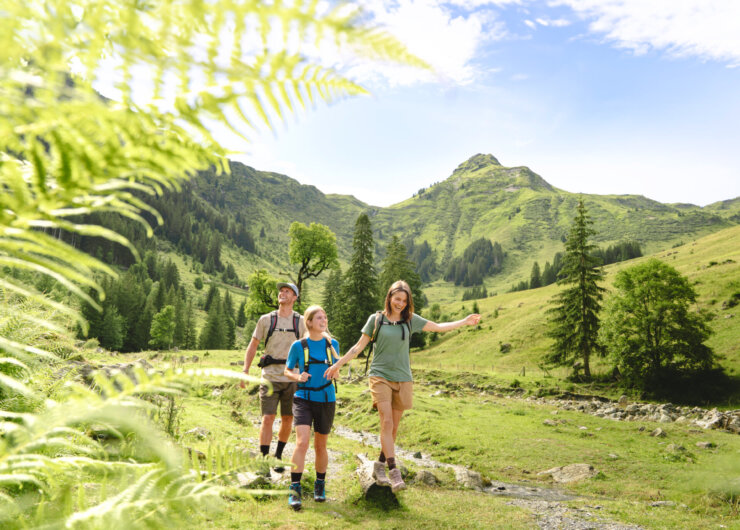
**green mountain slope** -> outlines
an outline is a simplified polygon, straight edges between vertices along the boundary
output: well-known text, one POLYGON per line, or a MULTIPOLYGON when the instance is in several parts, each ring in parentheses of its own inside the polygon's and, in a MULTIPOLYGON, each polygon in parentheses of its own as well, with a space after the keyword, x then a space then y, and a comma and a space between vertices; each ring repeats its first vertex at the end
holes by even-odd
MULTIPOLYGON (((490 371, 492 366, 497 373, 518 374, 524 367, 527 374, 540 376, 544 374, 538 366, 552 341, 544 335, 547 328, 546 310, 549 306, 549 300, 561 289, 556 284, 545 287, 521 292, 502 294, 477 301, 483 318, 479 329, 466 328, 443 335, 425 351, 413 354, 412 361, 416 366, 430 368, 452 368, 490 371), (511 344, 510 353, 501 353, 500 343, 511 344)), ((677 247, 659 252, 652 256, 664 261, 689 278, 699 294, 697 305, 715 312, 715 317, 710 324, 715 333, 707 343, 722 357, 721 364, 733 374, 740 375, 740 312, 728 302, 734 293, 740 293, 740 226, 734 226, 677 247)), ((610 290, 617 271, 645 260, 648 256, 604 267, 607 274, 604 284, 610 290)), ((444 306, 445 318, 458 318, 470 312, 472 302, 456 302, 444 306)), ((595 358, 597 370, 607 370, 607 364, 595 358)), ((554 370, 556 375, 566 376, 567 369, 554 370)))
MULTIPOLYGON (((427 240, 438 253, 439 264, 443 267, 454 256, 460 255, 468 244, 477 238, 484 237, 500 242, 513 261, 506 270, 511 273, 519 269, 528 274, 533 260, 550 260, 555 252, 562 249, 562 241, 573 219, 576 204, 580 195, 557 189, 526 167, 504 168, 493 156, 478 154, 460 165, 448 179, 403 202, 377 212, 373 219, 374 226, 384 235, 398 233, 417 242, 427 240)), ((595 223, 596 242, 603 246, 625 240, 637 240, 647 253, 668 247, 677 242, 694 238, 736 224, 730 216, 720 214, 718 208, 706 209, 690 205, 672 206, 635 195, 593 195, 583 194, 583 198, 595 223)))
MULTIPOLYGON (((396 234, 406 243, 427 241, 433 250, 438 271, 443 272, 452 258, 459 256, 473 240, 483 237, 500 243, 507 254, 502 273, 485 281, 490 292, 503 292, 514 283, 527 278, 534 260, 543 264, 562 248, 562 242, 573 218, 578 198, 582 196, 595 223, 596 242, 603 246, 628 239, 638 241, 646 255, 740 223, 740 197, 703 208, 684 204, 668 205, 636 195, 579 195, 555 188, 527 167, 504 167, 494 156, 478 154, 465 161, 445 180, 421 191, 413 197, 386 208, 373 207, 351 196, 325 194, 313 186, 303 185, 288 176, 260 171, 233 161, 230 176, 206 172, 195 178, 188 190, 218 214, 229 217, 234 224, 243 225, 255 240, 256 254, 251 254, 225 241, 224 257, 235 266, 241 279, 257 267, 265 267, 274 274, 287 271, 288 227, 292 221, 323 223, 337 234, 340 257, 345 262, 349 258, 354 221, 362 211, 371 216, 379 259, 388 240, 396 234)), ((432 297, 444 301, 459 299, 461 289, 438 279, 431 287, 432 297)))

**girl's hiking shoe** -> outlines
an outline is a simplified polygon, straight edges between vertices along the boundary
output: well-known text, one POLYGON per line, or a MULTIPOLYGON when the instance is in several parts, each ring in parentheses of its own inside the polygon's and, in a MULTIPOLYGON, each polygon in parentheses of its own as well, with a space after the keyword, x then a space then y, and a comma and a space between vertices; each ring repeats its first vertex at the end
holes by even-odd
POLYGON ((288 502, 290 507, 297 511, 301 509, 302 503, 301 499, 302 491, 300 483, 291 483, 289 490, 288 502))
POLYGON ((375 461, 373 464, 373 469, 372 476, 375 480, 378 486, 391 486, 391 482, 386 474, 386 465, 384 462, 375 461))
POLYGON ((393 493, 405 489, 406 485, 402 478, 401 473, 399 468, 396 468, 389 470, 389 475, 390 485, 393 493))
POLYGON ((326 502, 325 487, 325 480, 320 479, 316 479, 314 485, 314 500, 317 502, 326 502))

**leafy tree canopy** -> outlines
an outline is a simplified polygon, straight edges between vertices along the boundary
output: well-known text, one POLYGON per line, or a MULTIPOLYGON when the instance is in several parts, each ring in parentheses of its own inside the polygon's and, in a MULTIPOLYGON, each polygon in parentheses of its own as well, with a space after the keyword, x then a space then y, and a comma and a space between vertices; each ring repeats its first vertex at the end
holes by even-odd
POLYGON ((697 294, 686 277, 670 266, 656 259, 651 259, 643 263, 618 272, 614 285, 616 291, 610 299, 606 309, 606 316, 600 335, 601 341, 628 384, 643 388, 670 372, 690 372, 712 368, 715 357, 711 349, 704 343, 709 338, 711 331, 707 324, 709 315, 699 311, 692 311, 691 307, 696 301, 697 294))
POLYGON ((324 271, 338 265, 336 235, 326 226, 316 223, 312 223, 308 226, 298 222, 293 222, 290 227, 289 232, 290 237, 289 256, 291 264, 298 265, 295 281, 300 293, 303 293, 303 284, 309 278, 314 278, 318 276, 324 271))

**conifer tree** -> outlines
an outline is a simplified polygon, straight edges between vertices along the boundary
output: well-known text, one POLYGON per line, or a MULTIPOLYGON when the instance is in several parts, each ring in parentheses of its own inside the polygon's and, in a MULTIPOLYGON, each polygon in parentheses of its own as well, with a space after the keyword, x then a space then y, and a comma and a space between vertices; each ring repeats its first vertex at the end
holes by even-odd
POLYGON ((200 334, 199 341, 199 349, 223 349, 226 345, 226 328, 225 321, 222 310, 222 303, 217 290, 211 302, 206 322, 200 334))
POLYGON ((115 306, 111 304, 105 304, 102 317, 101 327, 97 335, 101 346, 111 351, 120 349, 123 343, 124 320, 119 313, 115 306))
POLYGON ((566 249, 563 259, 563 265, 559 275, 558 285, 567 286, 552 299, 554 306, 548 310, 551 328, 547 334, 555 341, 546 359, 551 364, 564 366, 573 364, 573 375, 578 374, 574 361, 580 360, 585 378, 590 378, 590 358, 593 353, 599 351, 597 341, 599 329, 599 313, 605 289, 596 283, 603 279, 604 274, 600 267, 600 260, 592 255, 596 246, 589 243, 589 237, 596 233, 591 227, 593 223, 581 198, 578 204, 576 216, 565 245, 566 249))
POLYGON ((333 319, 338 325, 334 325, 343 351, 349 348, 359 336, 359 332, 370 314, 377 310, 377 274, 374 264, 374 242, 370 220, 366 214, 361 213, 356 220, 353 241, 353 254, 348 268, 342 280, 340 272, 334 279, 342 282, 341 292, 332 305, 333 319))
POLYGON ((246 313, 246 305, 247 301, 246 296, 240 305, 237 311, 236 322, 236 326, 243 328, 245 325, 247 320, 246 313))
POLYGON ((383 260, 382 269, 378 281, 378 291, 381 303, 381 307, 389 286, 397 280, 402 280, 409 284, 413 295, 415 308, 418 310, 426 305, 426 300, 421 288, 421 279, 415 271, 414 263, 407 256, 407 249, 400 241, 398 237, 394 235, 388 245, 385 259, 383 260))
POLYGON ((196 349, 198 344, 197 339, 197 331, 195 325, 195 319, 192 300, 188 300, 185 316, 185 324, 184 326, 182 344, 183 348, 189 350, 196 349))
POLYGON ((235 315, 233 305, 232 299, 230 293, 226 288, 225 293, 223 300, 223 310, 225 315, 233 320, 235 315))
POLYGON ((529 289, 533 289, 543 286, 540 270, 539 264, 535 261, 532 268, 531 273, 529 285, 529 289))
POLYGON ((340 267, 335 267, 331 272, 324 286, 322 306, 326 312, 331 330, 338 332, 341 326, 340 319, 340 314, 344 305, 341 300, 343 277, 340 267))
POLYGON ((207 293, 204 305, 204 311, 209 312, 214 299, 217 297, 221 298, 220 297, 218 290, 215 283, 211 282, 209 289, 207 293))
POLYGON ((180 347, 183 347, 186 322, 186 306, 184 297, 177 295, 175 302, 175 325, 173 337, 173 345, 180 347))
POLYGON ((167 305, 153 317, 150 332, 151 337, 149 344, 158 349, 163 349, 170 348, 173 342, 175 327, 175 308, 171 305, 167 305))

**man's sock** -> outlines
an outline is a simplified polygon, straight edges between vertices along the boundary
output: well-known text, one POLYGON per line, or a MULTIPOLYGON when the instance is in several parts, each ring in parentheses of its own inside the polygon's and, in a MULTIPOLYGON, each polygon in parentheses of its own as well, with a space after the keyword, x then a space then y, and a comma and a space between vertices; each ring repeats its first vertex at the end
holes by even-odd
POLYGON ((270 446, 269 444, 267 445, 260 445, 260 449, 261 453, 263 456, 267 456, 269 453, 270 446))
POLYGON ((287 442, 280 441, 278 440, 276 449, 275 456, 278 460, 282 458, 282 454, 287 442))
POLYGON ((386 459, 389 470, 396 468, 396 466, 395 457, 390 457, 386 459))
POLYGON ((316 472, 316 476, 317 480, 325 480, 326 476, 326 472, 316 472))
POLYGON ((302 476, 302 472, 291 472, 291 482, 294 483, 300 483, 302 476))
POLYGON ((383 452, 384 451, 381 451, 378 460, 379 462, 384 463, 386 462, 386 458, 383 452))

